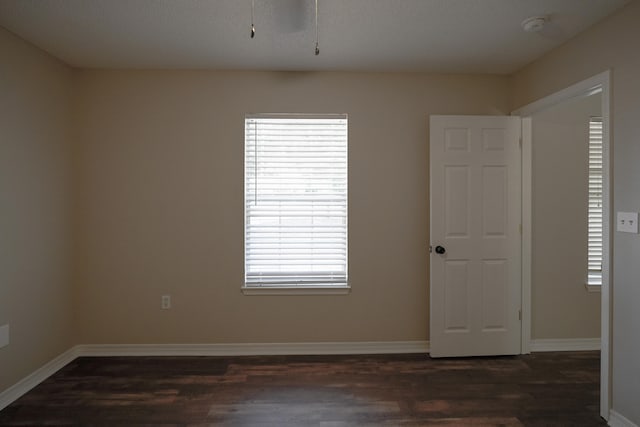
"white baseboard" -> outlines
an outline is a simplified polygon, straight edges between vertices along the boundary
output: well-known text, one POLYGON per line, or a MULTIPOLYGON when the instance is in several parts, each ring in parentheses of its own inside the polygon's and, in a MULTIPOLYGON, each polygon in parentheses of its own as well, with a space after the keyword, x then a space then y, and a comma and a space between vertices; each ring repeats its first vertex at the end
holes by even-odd
POLYGON ((429 345, 427 341, 399 341, 397 342, 339 342, 295 343, 250 343, 228 344, 163 344, 159 345, 149 344, 132 345, 126 344, 105 344, 93 345, 87 344, 77 346, 77 356, 240 356, 263 355, 320 355, 343 354, 383 354, 406 353, 429 353, 429 345))
POLYGON ((580 339, 536 339, 531 341, 531 352, 573 351, 592 351, 601 349, 601 338, 582 338, 580 339))
POLYGON ((613 410, 610 410, 609 426, 614 427, 640 427, 622 415, 613 410))
POLYGON ((61 354, 17 383, 0 393, 0 411, 33 388, 48 378, 77 357, 77 347, 72 348, 61 354))

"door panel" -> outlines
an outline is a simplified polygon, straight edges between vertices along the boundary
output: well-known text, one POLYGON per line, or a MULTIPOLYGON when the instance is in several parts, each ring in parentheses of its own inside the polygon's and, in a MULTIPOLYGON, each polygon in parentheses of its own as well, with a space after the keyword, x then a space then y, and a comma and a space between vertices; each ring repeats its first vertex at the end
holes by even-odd
POLYGON ((469 168, 465 166, 447 166, 445 169, 445 196, 446 210, 449 214, 445 219, 447 237, 466 237, 468 232, 470 213, 469 214, 470 179, 469 168))
POLYGON ((431 323, 430 338, 431 356, 436 357, 513 354, 520 353, 520 326, 519 313, 521 302, 520 222, 521 218, 520 183, 520 119, 515 117, 463 116, 432 116, 430 137, 431 177, 431 246, 443 246, 447 251, 441 255, 434 251, 431 255, 431 323))
POLYGON ((507 279, 507 260, 484 260, 483 265, 482 286, 483 318, 482 331, 505 331, 507 327, 507 323, 508 301, 504 297, 508 294, 507 279))
POLYGON ((508 209, 506 204, 508 199, 507 194, 507 171, 505 167, 501 166, 485 166, 482 170, 482 190, 483 198, 482 205, 483 237, 486 238, 494 237, 498 238, 505 237, 507 231, 506 229, 508 209))
POLYGON ((465 261, 451 261, 445 263, 445 314, 446 318, 445 331, 463 331, 468 332, 469 328, 469 302, 468 298, 469 294, 469 284, 468 263, 465 261))

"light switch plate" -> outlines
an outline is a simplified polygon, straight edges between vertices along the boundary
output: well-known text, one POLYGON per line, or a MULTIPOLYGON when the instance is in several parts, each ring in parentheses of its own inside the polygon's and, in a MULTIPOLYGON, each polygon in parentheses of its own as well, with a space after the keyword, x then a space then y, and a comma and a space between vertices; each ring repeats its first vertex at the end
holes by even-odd
POLYGON ((0 326, 0 348, 1 348, 8 345, 9 343, 9 326, 7 323, 6 325, 0 326))
POLYGON ((621 232, 634 233, 638 233, 638 212, 618 212, 617 215, 616 227, 617 231, 621 232))

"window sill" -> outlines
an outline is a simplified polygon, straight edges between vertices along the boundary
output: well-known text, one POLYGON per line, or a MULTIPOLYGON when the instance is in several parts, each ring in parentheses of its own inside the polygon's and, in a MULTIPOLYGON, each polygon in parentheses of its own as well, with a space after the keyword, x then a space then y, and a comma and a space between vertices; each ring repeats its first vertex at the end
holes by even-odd
POLYGON ((241 288, 243 295, 345 295, 350 293, 351 288, 348 284, 338 286, 244 286, 241 288))
POLYGON ((601 291, 601 284, 587 283, 585 283, 585 287, 588 292, 593 293, 600 293, 601 291))

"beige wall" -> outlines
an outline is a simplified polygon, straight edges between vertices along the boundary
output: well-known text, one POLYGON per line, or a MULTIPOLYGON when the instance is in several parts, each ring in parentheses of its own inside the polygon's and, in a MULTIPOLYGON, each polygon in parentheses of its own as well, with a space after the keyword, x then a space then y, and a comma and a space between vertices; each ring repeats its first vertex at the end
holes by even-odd
POLYGON ((71 207, 69 112, 72 83, 72 73, 70 69, 0 28, 0 325, 10 324, 10 345, 0 349, 0 392, 72 346, 72 296, 70 267, 71 207))
POLYGON ((532 338, 594 338, 600 336, 600 293, 588 293, 585 286, 587 271, 588 135, 590 117, 601 115, 601 95, 594 95, 590 97, 569 101, 532 117, 533 155, 533 182, 532 299, 532 338))
MULTIPOLYGON (((640 56, 637 51, 640 38, 640 1, 632 1, 627 7, 517 73, 512 80, 512 107, 518 107, 608 69, 612 70, 612 103, 613 197, 614 211, 640 211, 640 78, 640 56)), ((640 334, 638 330, 640 314, 640 235, 613 232, 612 326, 613 394, 613 409, 636 424, 640 424, 640 408, 637 404, 640 393, 640 334)))
MULTIPOLYGON (((0 29, 0 72, 2 140, 0 147, 0 191, 3 213, 0 217, 0 324, 11 323, 12 344, 0 350, 0 391, 76 343, 182 343, 428 340, 428 114, 502 114, 612 66, 614 71, 615 204, 621 210, 640 210, 637 131, 640 59, 635 53, 640 7, 636 1, 625 10, 526 68, 511 79, 495 76, 447 76, 412 73, 290 73, 186 71, 73 71, 0 29), (240 293, 243 272, 242 213, 243 116, 250 112, 347 112, 350 120, 350 274, 353 292, 346 296, 245 296, 240 293), (159 309, 161 294, 172 294, 174 309, 164 311, 159 309), (75 305, 69 288, 70 265, 74 264, 75 305), (76 238, 77 252, 70 257, 71 236, 76 238), (73 94, 73 115, 66 109, 73 94), (76 148, 70 151, 70 128, 76 148), (72 332, 72 307, 77 311, 72 332)), ((640 392, 630 378, 637 378, 640 344, 633 326, 639 324, 633 303, 640 301, 637 284, 639 247, 636 236, 616 235, 614 337, 614 405, 638 421, 629 399, 640 392)), ((552 338, 550 324, 535 323, 534 338, 552 338)), ((534 311, 555 304, 544 297, 534 300, 534 311)), ((566 335, 591 336, 568 323, 566 335)))
POLYGON ((507 112, 506 77, 433 76, 418 74, 220 72, 177 71, 81 71, 79 79, 79 200, 81 249, 77 258, 80 343, 203 343, 427 340, 428 324, 428 114, 503 114, 507 112), (345 112, 349 114, 349 256, 352 293, 346 296, 245 296, 240 292, 243 276, 243 114, 254 112, 345 112), (173 309, 160 311, 160 295, 172 294, 173 309))

